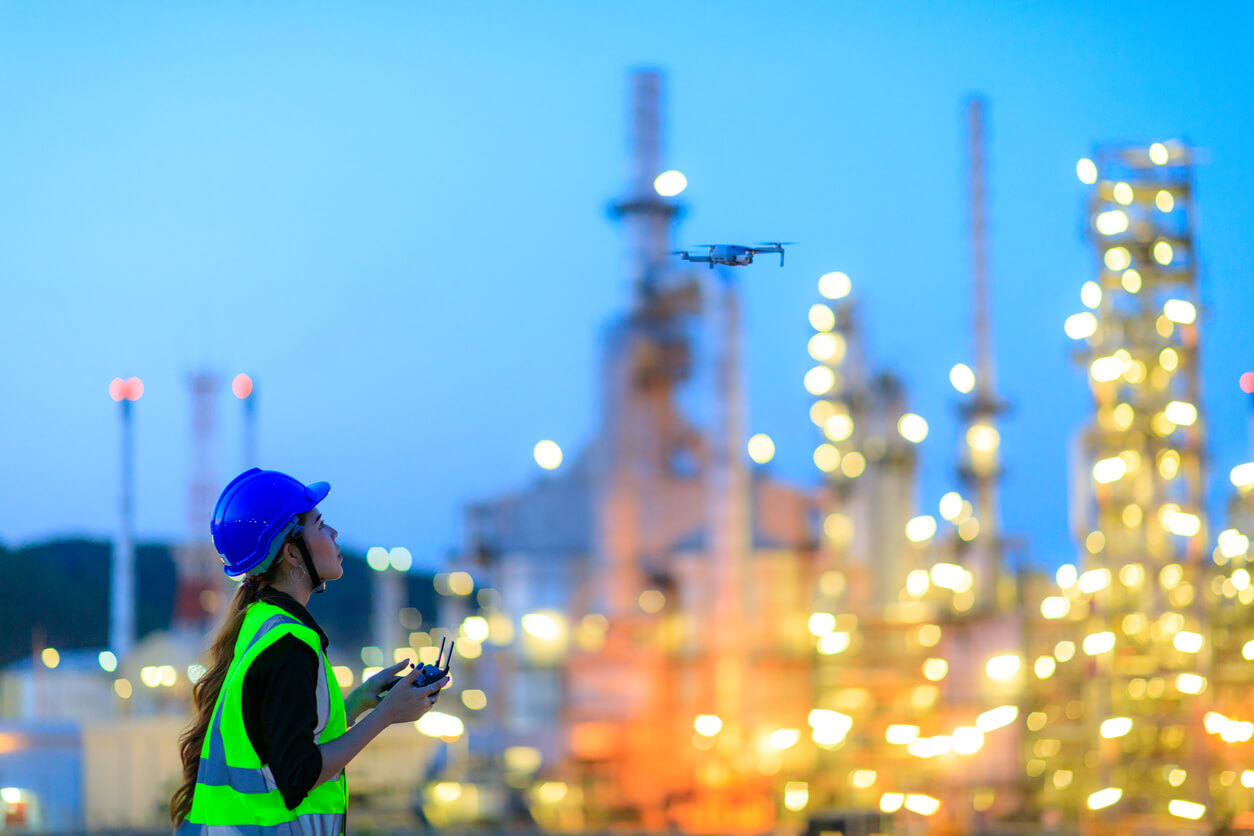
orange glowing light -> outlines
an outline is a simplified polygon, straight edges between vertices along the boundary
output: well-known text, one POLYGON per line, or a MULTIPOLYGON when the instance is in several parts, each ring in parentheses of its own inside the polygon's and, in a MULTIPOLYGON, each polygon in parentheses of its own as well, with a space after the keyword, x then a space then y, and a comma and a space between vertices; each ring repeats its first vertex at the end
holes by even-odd
POLYGON ((235 396, 240 399, 245 399, 251 395, 253 388, 253 383, 251 379, 247 374, 241 373, 234 378, 232 384, 232 390, 235 396))
POLYGON ((110 397, 115 401, 127 400, 136 401, 142 396, 144 389, 142 381, 137 377, 132 377, 126 380, 115 378, 110 382, 109 391, 110 397))

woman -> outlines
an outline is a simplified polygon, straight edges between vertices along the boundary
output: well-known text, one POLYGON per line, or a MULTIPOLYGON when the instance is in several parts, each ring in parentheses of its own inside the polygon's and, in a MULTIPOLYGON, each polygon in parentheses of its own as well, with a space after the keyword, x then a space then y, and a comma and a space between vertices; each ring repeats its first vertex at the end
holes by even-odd
POLYGON ((253 468, 234 479, 219 496, 210 526, 227 576, 245 576, 210 647, 207 671, 193 688, 193 721, 180 740, 185 780, 170 802, 171 817, 180 835, 229 833, 255 836, 326 835, 343 834, 347 795, 344 766, 388 725, 416 721, 434 705, 448 677, 421 688, 413 684, 421 665, 401 676, 405 661, 372 676, 344 700, 326 656, 327 638, 305 608, 311 594, 344 574, 335 529, 326 524, 316 506, 330 491, 327 482, 305 485, 285 474, 253 468), (354 720, 371 708, 375 709, 359 724, 354 720))

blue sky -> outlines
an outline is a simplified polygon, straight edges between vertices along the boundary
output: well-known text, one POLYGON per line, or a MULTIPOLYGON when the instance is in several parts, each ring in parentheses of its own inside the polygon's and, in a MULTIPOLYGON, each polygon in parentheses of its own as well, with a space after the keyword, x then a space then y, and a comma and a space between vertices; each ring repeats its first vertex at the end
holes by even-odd
MULTIPOLYGON (((1246 4, 1090 3, 268 3, 133 3, 10 3, 0 6, 0 274, 6 304, 0 346, 6 378, 0 435, 0 540, 10 545, 71 533, 111 535, 118 514, 118 407, 106 396, 109 379, 139 374, 148 388, 137 409, 137 525, 142 538, 188 534, 189 402, 184 376, 199 367, 252 374, 259 390, 261 463, 335 486, 323 509, 351 545, 405 545, 432 564, 458 545, 462 504, 535 479, 534 442, 552 437, 571 455, 594 429, 597 329, 628 300, 619 233, 603 209, 626 182, 626 73, 643 64, 666 71, 666 164, 688 174, 688 214, 676 242, 793 239, 786 270, 763 264, 744 271, 751 429, 776 437, 778 474, 812 482, 814 431, 806 416, 806 316, 819 274, 839 268, 853 276, 876 360, 904 377, 915 409, 931 421, 919 502, 929 507, 950 487, 957 440, 948 367, 971 359, 962 100, 976 90, 989 100, 991 258, 1001 387, 1016 409, 1004 428, 1006 527, 1027 539, 1033 561, 1053 566, 1074 554, 1067 526, 1067 443, 1089 412, 1088 390, 1061 329, 1094 265, 1082 235, 1083 190, 1073 167, 1098 142, 1186 138, 1207 150, 1196 177, 1204 274, 1204 381, 1214 488, 1250 453, 1237 375, 1254 365, 1254 55, 1246 41, 1254 16, 1246 4)), ((240 465, 238 407, 223 385, 221 480, 240 465)))

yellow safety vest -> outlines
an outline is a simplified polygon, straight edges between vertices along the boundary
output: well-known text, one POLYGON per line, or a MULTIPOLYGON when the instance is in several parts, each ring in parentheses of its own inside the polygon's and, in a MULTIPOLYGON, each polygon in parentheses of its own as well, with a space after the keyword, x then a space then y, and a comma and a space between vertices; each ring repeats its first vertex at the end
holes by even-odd
POLYGON ((341 691, 325 656, 317 632, 277 606, 260 601, 249 606, 202 747, 192 807, 176 836, 338 836, 343 833, 347 798, 345 773, 314 787, 294 811, 287 808, 268 764, 262 764, 246 733, 242 711, 242 694, 246 672, 258 655, 284 635, 292 635, 308 644, 318 657, 319 671, 317 693, 318 723, 313 734, 320 744, 337 738, 347 730, 347 719, 341 691))

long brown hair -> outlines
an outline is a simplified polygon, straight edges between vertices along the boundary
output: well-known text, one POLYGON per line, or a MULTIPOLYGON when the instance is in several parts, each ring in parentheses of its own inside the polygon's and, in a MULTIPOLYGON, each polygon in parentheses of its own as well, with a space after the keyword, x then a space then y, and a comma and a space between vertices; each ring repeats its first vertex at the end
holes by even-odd
POLYGON ((192 688, 193 719, 180 738, 180 751, 183 764, 183 783, 174 793, 170 802, 170 819, 177 828, 191 811, 201 752, 210 721, 228 670, 233 660, 234 649, 243 622, 249 606, 256 601, 261 588, 269 584, 283 567, 282 553, 291 539, 289 535, 274 563, 264 575, 246 577, 230 601, 223 623, 219 628, 207 653, 208 661, 207 670, 192 688))

